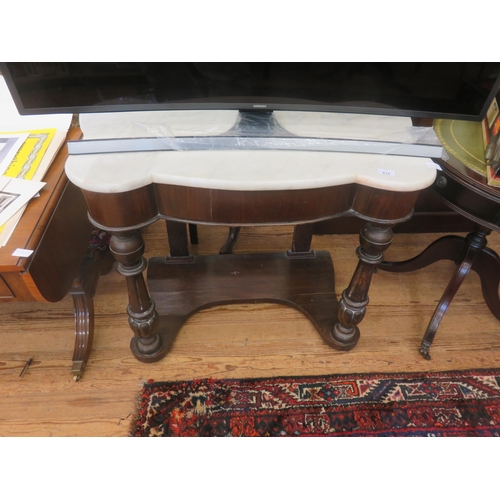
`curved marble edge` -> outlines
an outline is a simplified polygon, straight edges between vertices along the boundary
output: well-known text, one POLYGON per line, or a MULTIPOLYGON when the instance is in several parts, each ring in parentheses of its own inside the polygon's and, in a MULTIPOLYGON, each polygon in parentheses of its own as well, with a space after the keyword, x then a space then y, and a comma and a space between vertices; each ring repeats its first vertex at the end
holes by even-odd
MULTIPOLYGON (((434 181, 436 172, 430 159, 414 157, 353 153, 301 151, 221 150, 173 151, 70 156, 66 163, 66 173, 71 181, 84 190, 105 193, 125 192, 155 183, 228 190, 281 190, 318 188, 353 183, 394 191, 413 191, 426 188, 434 181)), ((85 139, 95 139, 125 137, 171 137, 185 135, 222 135, 234 126, 238 118, 238 110, 184 111, 104 113, 80 115, 80 123, 85 139)), ((410 118, 387 116, 275 111, 275 118, 290 132, 304 136, 308 134, 368 139, 387 139, 412 125, 410 118)))
POLYGON ((270 190, 308 189, 354 183, 392 191, 414 191, 424 189, 433 183, 437 172, 429 159, 413 157, 351 153, 288 151, 231 151, 182 151, 70 156, 66 163, 66 172, 69 179, 80 188, 93 192, 108 193, 125 192, 155 183, 227 190, 242 190, 247 191, 270 190))

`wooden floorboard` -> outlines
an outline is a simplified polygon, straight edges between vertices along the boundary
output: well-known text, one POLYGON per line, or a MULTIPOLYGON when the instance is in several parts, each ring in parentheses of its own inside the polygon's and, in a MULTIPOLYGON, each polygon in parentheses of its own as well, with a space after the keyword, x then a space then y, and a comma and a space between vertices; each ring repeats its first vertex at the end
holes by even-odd
MULTIPOLYGON (((170 353, 156 364, 141 364, 131 354, 129 344, 131 336, 126 315, 127 296, 124 280, 115 270, 101 278, 95 299, 96 333, 91 358, 81 382, 74 382, 70 372, 74 338, 73 305, 69 296, 57 304, 25 303, 1 304, 0 310, 0 436, 126 436, 137 405, 136 401, 145 380, 175 380, 209 377, 226 378, 349 373, 426 371, 500 367, 500 325, 484 304, 478 277, 473 273, 468 276, 444 318, 431 351, 432 361, 425 361, 417 351, 427 324, 454 267, 451 262, 442 261, 423 270, 405 274, 377 273, 373 279, 367 313, 361 325, 361 340, 352 352, 338 352, 326 345, 305 317, 295 310, 277 304, 253 304, 222 306, 200 312, 189 319, 180 332, 170 353), (35 359, 23 378, 18 375, 29 356, 35 359)), ((347 286, 357 261, 355 251, 358 241, 357 235, 314 236, 314 249, 330 251, 334 264, 337 295, 347 286)), ((293 227, 285 226, 276 228, 243 228, 233 253, 284 251, 290 247, 293 227)), ((441 234, 397 234, 386 255, 387 260, 402 260, 415 255, 441 234)), ((228 229, 217 227, 199 227, 199 245, 190 247, 195 254, 216 253, 225 240, 228 229)), ((158 222, 143 232, 148 256, 165 254, 168 248, 164 222, 158 222)), ((489 239, 491 248, 500 253, 500 236, 494 233, 489 239)))

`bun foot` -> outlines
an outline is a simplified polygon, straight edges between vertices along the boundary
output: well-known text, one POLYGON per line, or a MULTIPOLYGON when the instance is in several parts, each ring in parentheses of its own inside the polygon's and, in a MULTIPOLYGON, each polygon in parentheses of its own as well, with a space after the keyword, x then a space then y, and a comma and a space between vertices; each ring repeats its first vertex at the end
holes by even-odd
POLYGON ((360 331, 357 326, 351 327, 345 327, 339 323, 336 323, 330 336, 329 343, 334 347, 339 350, 344 351, 349 351, 353 349, 357 344, 359 340, 360 336, 360 331))
POLYGON ((154 336, 148 339, 133 337, 131 340, 130 347, 133 354, 137 359, 143 362, 152 362, 156 361, 164 356, 161 335, 155 334, 154 336))

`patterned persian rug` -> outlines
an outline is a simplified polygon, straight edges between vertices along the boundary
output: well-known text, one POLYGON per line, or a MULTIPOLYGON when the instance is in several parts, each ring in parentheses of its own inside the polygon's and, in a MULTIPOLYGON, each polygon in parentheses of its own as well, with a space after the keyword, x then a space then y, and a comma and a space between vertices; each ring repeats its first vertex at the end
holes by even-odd
POLYGON ((146 436, 500 436, 500 370, 476 370, 467 371, 423 373, 343 375, 226 380, 204 380, 169 382, 148 382, 143 388, 137 417, 131 435, 139 437, 146 436))

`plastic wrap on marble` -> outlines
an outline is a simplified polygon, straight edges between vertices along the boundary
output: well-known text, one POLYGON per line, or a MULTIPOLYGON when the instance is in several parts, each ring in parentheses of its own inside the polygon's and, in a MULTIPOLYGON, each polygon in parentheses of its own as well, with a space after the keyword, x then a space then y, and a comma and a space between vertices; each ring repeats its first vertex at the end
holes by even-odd
MULTIPOLYGON (((284 149, 329 150, 325 140, 336 140, 338 147, 350 148, 356 143, 357 147, 378 142, 394 145, 389 154, 393 154, 401 145, 420 144, 439 145, 439 140, 431 127, 417 127, 409 125, 401 128, 397 131, 385 131, 385 127, 373 128, 370 135, 364 131, 360 131, 359 136, 344 137, 340 134, 330 133, 326 130, 317 130, 315 136, 307 136, 294 134, 282 125, 273 112, 240 112, 234 126, 225 133, 214 135, 208 135, 189 136, 187 131, 180 131, 174 136, 171 129, 162 125, 138 122, 134 125, 144 132, 143 137, 154 137, 164 142, 166 148, 179 151, 197 149, 284 149)), ((354 115, 354 121, 360 115, 354 115)), ((343 117, 353 117, 347 114, 343 117)), ((374 120, 380 119, 377 115, 374 120)))
POLYGON ((73 154, 84 154, 110 152, 222 150, 278 150, 356 152, 362 153, 436 157, 441 155, 440 143, 432 127, 414 127, 409 118, 388 116, 333 113, 249 111, 215 111, 176 111, 148 113, 118 113, 118 118, 101 115, 99 134, 93 131, 97 128, 90 123, 90 135, 84 130, 84 141, 74 147, 85 147, 86 139, 98 138, 95 149, 81 153, 69 152, 73 154), (415 146, 419 147, 419 152, 415 153, 415 146), (108 150, 98 149, 105 146, 108 150), (421 149, 428 146, 432 149, 421 149))

